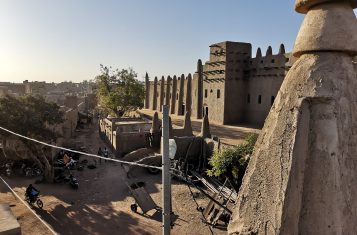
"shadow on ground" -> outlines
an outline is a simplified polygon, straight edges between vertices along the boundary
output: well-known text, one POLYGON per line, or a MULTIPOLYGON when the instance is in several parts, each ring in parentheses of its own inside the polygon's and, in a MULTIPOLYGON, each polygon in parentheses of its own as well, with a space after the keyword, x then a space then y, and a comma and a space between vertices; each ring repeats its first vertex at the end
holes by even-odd
POLYGON ((143 228, 139 228, 137 219, 130 215, 124 212, 117 212, 107 207, 104 211, 94 209, 88 206, 73 206, 65 207, 62 205, 57 205, 49 214, 47 211, 35 208, 36 213, 42 217, 46 222, 52 226, 54 230, 61 234, 75 235, 98 234, 153 234, 143 226, 143 228))

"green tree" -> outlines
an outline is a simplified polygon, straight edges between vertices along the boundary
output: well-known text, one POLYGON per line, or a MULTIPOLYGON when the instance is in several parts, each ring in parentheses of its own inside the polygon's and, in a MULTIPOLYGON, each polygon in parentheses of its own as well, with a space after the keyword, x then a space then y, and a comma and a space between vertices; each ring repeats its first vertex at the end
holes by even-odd
POLYGON ((223 176, 227 177, 230 181, 237 192, 238 192, 247 166, 249 161, 249 158, 253 151, 255 143, 257 139, 258 135, 256 134, 249 134, 245 140, 245 143, 235 147, 224 148, 221 150, 216 150, 209 161, 209 163, 212 168, 209 170, 207 172, 209 176, 217 176, 215 177, 223 176))
MULTIPOLYGON (((0 98, 0 120, 1 126, 12 131, 28 137, 49 143, 54 143, 58 136, 53 127, 55 125, 63 122, 63 112, 60 111, 60 107, 54 103, 48 103, 41 97, 28 96, 18 97, 6 96, 0 98)), ((53 181, 53 175, 52 166, 49 160, 51 156, 51 150, 50 148, 26 139, 18 137, 18 140, 22 142, 26 146, 29 151, 29 156, 44 173, 44 179, 47 181, 53 181)), ((4 131, 0 131, 0 135, 7 137, 13 137, 14 135, 4 131)), ((16 152, 13 148, 12 150, 16 152)))
POLYGON ((137 75, 131 68, 119 70, 120 69, 113 70, 110 68, 101 65, 101 74, 95 78, 98 87, 97 90, 97 96, 99 105, 102 110, 106 112, 114 115, 119 117, 124 115, 126 112, 133 111, 143 107, 143 103, 145 95, 144 83, 137 79, 137 75))

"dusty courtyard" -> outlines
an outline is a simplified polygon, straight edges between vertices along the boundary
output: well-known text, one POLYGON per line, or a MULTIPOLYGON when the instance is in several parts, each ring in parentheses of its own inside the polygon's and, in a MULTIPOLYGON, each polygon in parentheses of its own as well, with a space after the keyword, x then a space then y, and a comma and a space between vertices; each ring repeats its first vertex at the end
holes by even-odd
MULTIPOLYGON (((243 143, 248 134, 253 133, 260 134, 260 127, 258 126, 247 125, 243 126, 242 124, 238 125, 223 125, 217 124, 210 122, 210 130, 212 135, 219 137, 221 143, 229 145, 238 145, 243 143)), ((191 123, 194 135, 198 135, 201 131, 202 119, 197 119, 191 118, 191 123)), ((184 120, 184 116, 172 115, 170 115, 172 121, 172 125, 180 127, 183 126, 184 120)), ((144 118, 152 119, 153 115, 154 115, 155 111, 151 110, 143 109, 138 111, 144 118)), ((162 118, 162 113, 158 112, 159 118, 162 118)))
MULTIPOLYGON (((150 211, 146 216, 131 211, 130 206, 134 201, 130 194, 128 189, 123 180, 127 176, 119 163, 108 162, 100 164, 97 161, 97 168, 93 170, 86 168, 82 171, 73 172, 79 181, 79 189, 76 191, 70 188, 68 184, 34 184, 41 192, 41 198, 44 203, 43 211, 35 208, 36 213, 45 221, 59 234, 160 234, 161 230, 161 212, 150 211)), ((188 186, 178 181, 172 181, 173 211, 176 216, 175 224, 172 230, 172 234, 227 234, 224 229, 213 229, 201 222, 201 213, 196 210, 197 206, 190 193, 188 186)), ((51 234, 31 212, 14 197, 4 185, 0 183, 0 203, 8 203, 20 223, 23 234, 34 235, 51 234)), ((136 180, 145 182, 145 187, 159 207, 161 207, 161 175, 149 175, 145 169, 138 168, 133 171, 136 180)), ((96 125, 77 133, 76 140, 83 142, 88 152, 96 153, 99 146, 105 146, 99 138, 96 125)), ((34 183, 35 179, 20 177, 4 178, 18 194, 22 197, 28 184, 34 183)), ((209 201, 200 194, 196 199, 200 206, 205 206, 209 201)), ((93 162, 93 158, 82 156, 81 160, 88 159, 89 163, 93 162)))

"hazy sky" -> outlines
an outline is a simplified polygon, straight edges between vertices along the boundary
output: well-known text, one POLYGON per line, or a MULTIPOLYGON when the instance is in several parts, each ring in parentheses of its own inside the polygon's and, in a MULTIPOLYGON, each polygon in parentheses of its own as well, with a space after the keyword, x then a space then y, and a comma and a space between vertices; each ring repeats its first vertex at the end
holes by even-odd
POLYGON ((52 82, 69 81, 80 81, 94 78, 99 72, 99 64, 120 68, 133 67, 141 79, 146 71, 152 76, 188 74, 195 71, 197 59, 207 60, 209 52, 209 45, 223 41, 239 41, 252 43, 254 50, 261 46, 264 53, 268 45, 272 45, 275 54, 280 44, 284 43, 288 51, 291 50, 303 16, 294 12, 293 7, 294 0, 234 0, 131 0, 95 0, 0 0, 0 81, 21 82, 26 79, 52 82))

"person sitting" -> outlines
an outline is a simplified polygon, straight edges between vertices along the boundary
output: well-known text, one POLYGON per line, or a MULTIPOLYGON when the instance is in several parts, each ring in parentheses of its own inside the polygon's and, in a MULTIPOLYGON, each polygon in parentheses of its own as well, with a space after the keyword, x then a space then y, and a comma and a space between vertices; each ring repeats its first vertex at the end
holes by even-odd
POLYGON ((69 156, 66 152, 63 157, 63 161, 66 166, 70 161, 71 159, 71 157, 69 157, 69 156))
POLYGON ((30 199, 30 203, 33 203, 36 199, 39 193, 39 192, 36 188, 31 185, 33 184, 31 184, 27 187, 26 192, 26 194, 29 198, 30 199))

